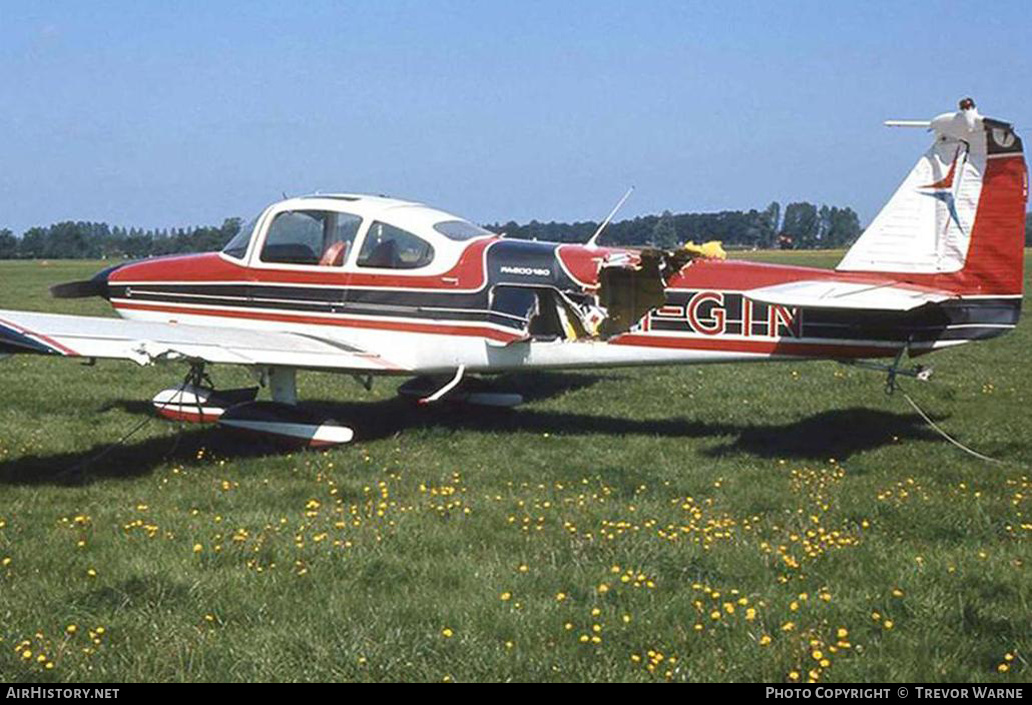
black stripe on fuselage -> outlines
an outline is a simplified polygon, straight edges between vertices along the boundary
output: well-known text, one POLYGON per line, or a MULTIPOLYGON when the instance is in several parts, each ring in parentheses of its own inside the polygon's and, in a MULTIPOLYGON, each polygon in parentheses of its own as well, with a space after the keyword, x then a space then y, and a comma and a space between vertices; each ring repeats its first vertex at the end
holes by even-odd
POLYGON ((244 310, 261 309, 287 312, 343 314, 356 316, 490 323, 519 330, 525 326, 524 322, 500 312, 487 309, 488 291, 466 294, 430 291, 424 292, 266 285, 195 285, 149 285, 112 286, 111 298, 148 303, 193 306, 213 306, 244 310))
POLYGON ((666 309, 650 314, 649 329, 656 331, 706 334, 716 326, 719 318, 723 318, 723 334, 775 338, 828 339, 848 341, 921 342, 976 340, 990 338, 1004 334, 1015 326, 1020 316, 1021 298, 975 298, 951 300, 936 304, 928 304, 906 312, 841 309, 781 307, 785 316, 772 315, 772 306, 750 300, 736 292, 674 290, 667 292, 666 309), (722 294, 722 302, 705 297, 696 300, 697 295, 722 294), (693 327, 689 310, 704 328, 697 330, 693 327))
POLYGON ((1021 298, 951 300, 935 304, 928 304, 906 312, 887 312, 826 309, 805 309, 803 319, 803 329, 806 336, 873 340, 925 342, 987 339, 1006 333, 1016 325, 1020 316, 1021 298))

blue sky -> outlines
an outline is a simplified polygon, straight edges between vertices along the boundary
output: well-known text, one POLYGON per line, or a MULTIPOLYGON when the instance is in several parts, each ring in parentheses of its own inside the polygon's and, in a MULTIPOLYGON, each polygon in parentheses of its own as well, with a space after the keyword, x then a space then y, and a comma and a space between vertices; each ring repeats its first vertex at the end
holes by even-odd
POLYGON ((534 2, 391 2, 0 2, 0 226, 16 230, 68 218, 153 227, 216 223, 231 215, 249 216, 281 195, 334 190, 384 193, 428 202, 479 221, 600 219, 630 184, 637 188, 620 217, 652 212, 764 207, 769 201, 801 199, 856 207, 865 223, 873 216, 926 145, 925 133, 880 127, 885 117, 924 118, 951 109, 962 95, 974 95, 982 111, 1032 132, 1032 6, 1025 2, 534 2))

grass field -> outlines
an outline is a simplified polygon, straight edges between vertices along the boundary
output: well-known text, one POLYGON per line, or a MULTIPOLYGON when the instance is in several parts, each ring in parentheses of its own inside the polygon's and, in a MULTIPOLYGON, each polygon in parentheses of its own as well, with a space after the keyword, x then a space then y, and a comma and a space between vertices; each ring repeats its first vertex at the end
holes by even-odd
MULTIPOLYGON (((930 431, 898 395, 885 395, 882 376, 828 362, 512 375, 531 401, 513 412, 415 408, 394 398, 395 382, 383 381, 368 393, 344 376, 302 374, 301 395, 355 426, 360 441, 326 453, 275 454, 215 431, 152 420, 126 443, 82 467, 149 415, 147 399, 182 376, 180 368, 15 357, 0 365, 0 679, 33 681, 358 680, 1025 681, 1032 673, 1032 433, 1030 427, 1032 326, 1026 322, 1006 338, 936 354, 933 381, 906 386, 949 433, 1006 463, 994 465, 967 456, 930 431)), ((101 263, 0 263, 0 307, 108 314, 103 301, 52 301, 46 286, 91 274, 101 263)), ((837 254, 765 253, 762 258, 831 266, 837 254)), ((248 383, 245 371, 215 369, 221 387, 248 383)))

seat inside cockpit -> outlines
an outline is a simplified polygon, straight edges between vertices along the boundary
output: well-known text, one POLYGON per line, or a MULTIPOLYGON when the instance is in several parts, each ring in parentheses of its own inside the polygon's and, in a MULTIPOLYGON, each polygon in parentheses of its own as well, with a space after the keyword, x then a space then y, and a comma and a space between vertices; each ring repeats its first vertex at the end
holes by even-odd
POLYGON ((323 266, 341 266, 356 238, 362 219, 354 215, 335 211, 313 210, 297 210, 278 213, 270 225, 260 256, 261 262, 323 266))

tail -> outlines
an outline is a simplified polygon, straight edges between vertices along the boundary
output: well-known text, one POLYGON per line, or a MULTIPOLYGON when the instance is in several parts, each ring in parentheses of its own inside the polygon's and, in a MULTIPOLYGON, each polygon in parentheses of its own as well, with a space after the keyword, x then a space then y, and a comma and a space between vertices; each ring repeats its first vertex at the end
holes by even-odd
POLYGON ((1028 178, 1021 141, 1009 123, 980 116, 971 99, 963 100, 959 112, 943 114, 928 122, 894 121, 889 125, 930 127, 936 139, 886 205, 838 265, 838 271, 893 273, 902 281, 931 286, 966 297, 1021 297, 1023 290, 1023 257, 1028 178))

